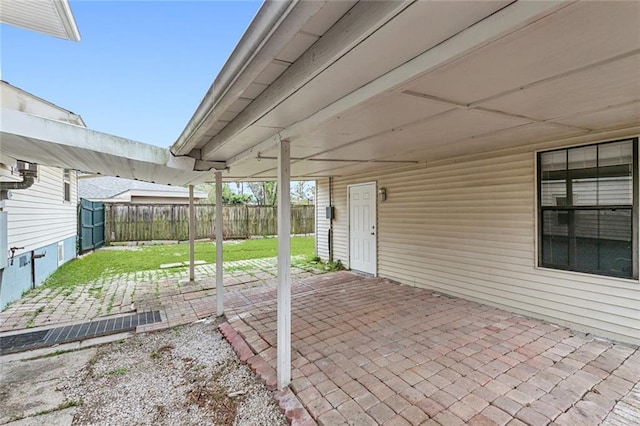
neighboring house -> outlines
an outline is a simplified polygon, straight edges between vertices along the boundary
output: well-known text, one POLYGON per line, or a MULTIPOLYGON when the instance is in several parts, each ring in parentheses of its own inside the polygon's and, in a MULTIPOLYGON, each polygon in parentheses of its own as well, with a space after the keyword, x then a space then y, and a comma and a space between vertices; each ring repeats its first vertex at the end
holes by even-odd
MULTIPOLYGON (((189 204, 189 192, 188 188, 177 186, 164 185, 128 179, 114 177, 104 176, 97 177, 80 175, 78 180, 79 188, 79 198, 83 198, 91 201, 99 201, 107 203, 152 204, 189 204)), ((208 194, 201 191, 194 191, 194 198, 195 202, 200 202, 207 199, 208 194)))
POLYGON ((171 150, 198 160, 227 162, 226 181, 282 179, 317 179, 317 255, 340 261, 350 269, 473 300, 627 342, 640 344, 639 217, 638 141, 640 121, 640 2, 366 2, 300 2, 296 4, 266 1, 171 150))
MULTIPOLYGON (((6 253, 7 264, 0 271, 0 310, 9 303, 20 298, 22 293, 40 284, 61 265, 76 257, 78 185, 76 171, 40 165, 32 165, 37 172, 33 184, 26 189, 9 189, 9 199, 0 200, 1 233, 6 237, 6 245, 2 246, 4 261, 6 253)), ((81 117, 75 114, 13 86, 4 81, 0 81, 0 100, 2 108, 11 109, 77 126, 86 127, 81 117)), ((4 154, 0 151, 0 188, 23 180, 16 172, 20 158, 13 158, 4 154)))
MULTIPOLYGON (((40 283, 60 265, 74 257, 76 253, 77 225, 76 211, 78 199, 76 170, 107 176, 116 176, 179 185, 202 183, 213 178, 211 170, 225 170, 225 163, 203 161, 190 158, 177 158, 166 149, 108 134, 87 129, 79 116, 10 85, 2 81, 0 121, 0 248, 8 256, 0 255, 0 309, 20 297, 23 292, 40 283)), ((7 1, 2 3, 0 23, 7 24, 76 42, 81 38, 67 0, 41 0, 36 2, 7 1)))

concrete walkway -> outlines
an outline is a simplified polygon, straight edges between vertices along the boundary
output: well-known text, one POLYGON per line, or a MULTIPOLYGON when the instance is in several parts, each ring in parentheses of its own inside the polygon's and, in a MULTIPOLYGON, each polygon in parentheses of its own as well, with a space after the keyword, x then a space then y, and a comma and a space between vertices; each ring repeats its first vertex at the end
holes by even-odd
MULTIPOLYGON (((367 278, 347 272, 338 272, 294 281, 292 302, 293 392, 318 424, 453 425, 471 424, 482 425, 574 425, 619 424, 623 418, 631 425, 638 417, 640 382, 640 352, 637 348, 600 339, 548 323, 519 316, 499 309, 421 289, 404 286, 383 279, 367 278)), ((275 368, 276 348, 276 293, 275 284, 233 293, 228 301, 227 318, 232 327, 244 338, 251 350, 275 368)))
MULTIPOLYGON (((170 327, 191 322, 214 314, 216 309, 215 292, 215 264, 196 266, 196 280, 192 283, 188 282, 188 271, 184 268, 147 271, 109 276, 97 282, 88 283, 71 289, 63 288, 43 288, 32 291, 0 313, 0 332, 15 332, 26 329, 34 329, 62 324, 86 322, 96 318, 138 312, 160 310, 163 322, 138 328, 138 332, 170 327)), ((224 263, 224 284, 228 292, 262 286, 274 281, 277 273, 276 258, 267 258, 229 262, 224 263)), ((311 266, 302 268, 292 267, 293 279, 301 279, 324 272, 311 266)))

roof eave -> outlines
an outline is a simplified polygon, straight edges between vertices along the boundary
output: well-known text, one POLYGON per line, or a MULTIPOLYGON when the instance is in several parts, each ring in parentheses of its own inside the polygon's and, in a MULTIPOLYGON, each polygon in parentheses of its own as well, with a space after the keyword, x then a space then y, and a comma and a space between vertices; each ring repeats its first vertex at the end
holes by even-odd
POLYGON ((202 100, 195 112, 174 144, 170 147, 170 151, 177 156, 189 155, 206 132, 205 121, 223 113, 233 104, 260 73, 277 55, 291 39, 291 34, 314 15, 324 2, 310 2, 298 0, 280 1, 266 0, 236 46, 234 50, 202 100))
POLYGON ((78 42, 81 38, 77 25, 70 7, 67 0, 53 0, 53 3, 57 11, 60 18, 61 22, 64 27, 67 34, 67 38, 72 41, 78 42))

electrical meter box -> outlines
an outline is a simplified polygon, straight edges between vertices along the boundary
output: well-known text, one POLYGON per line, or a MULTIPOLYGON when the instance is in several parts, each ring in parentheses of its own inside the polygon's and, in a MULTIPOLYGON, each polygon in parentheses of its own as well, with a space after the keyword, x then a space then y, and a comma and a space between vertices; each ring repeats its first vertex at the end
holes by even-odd
POLYGON ((7 212, 3 211, 0 211, 0 269, 4 269, 7 265, 8 257, 8 249, 7 226, 7 212))
POLYGON ((334 207, 332 206, 327 206, 325 211, 326 217, 326 219, 334 219, 334 207))

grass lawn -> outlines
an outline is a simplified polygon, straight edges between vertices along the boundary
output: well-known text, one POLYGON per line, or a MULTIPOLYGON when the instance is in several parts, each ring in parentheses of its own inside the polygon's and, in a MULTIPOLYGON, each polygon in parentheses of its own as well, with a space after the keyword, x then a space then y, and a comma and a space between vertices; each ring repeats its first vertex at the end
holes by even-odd
MULTIPOLYGON (((159 269, 161 264, 189 261, 189 245, 185 243, 169 245, 139 246, 136 250, 99 250, 79 259, 69 262, 62 266, 48 278, 42 287, 46 288, 69 287, 93 281, 104 275, 116 274, 159 269)), ((231 261, 273 257, 277 256, 277 238, 263 238, 223 244, 223 251, 224 261, 231 261)), ((314 237, 292 237, 291 242, 291 256, 301 256, 313 257, 315 253, 314 237)), ((208 263, 215 263, 215 243, 207 242, 198 242, 195 247, 195 260, 204 260, 208 263)))

